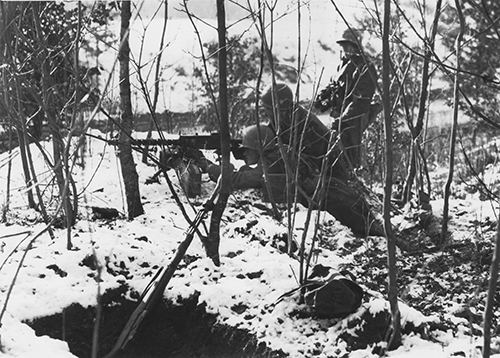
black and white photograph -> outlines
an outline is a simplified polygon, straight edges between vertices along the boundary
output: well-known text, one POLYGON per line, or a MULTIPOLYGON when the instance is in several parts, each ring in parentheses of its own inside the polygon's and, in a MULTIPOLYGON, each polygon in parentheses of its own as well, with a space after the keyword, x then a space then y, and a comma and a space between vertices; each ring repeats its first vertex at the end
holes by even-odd
POLYGON ((496 0, 130 0, 0 1, 0 358, 500 358, 500 2, 496 0))

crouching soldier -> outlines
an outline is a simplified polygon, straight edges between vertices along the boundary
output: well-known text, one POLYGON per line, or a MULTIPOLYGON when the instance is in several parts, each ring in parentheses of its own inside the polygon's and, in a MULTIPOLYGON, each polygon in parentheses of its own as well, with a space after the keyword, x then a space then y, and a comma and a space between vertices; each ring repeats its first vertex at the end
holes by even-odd
POLYGON ((374 209, 377 203, 371 201, 375 199, 357 178, 348 166, 338 164, 339 149, 333 142, 333 133, 313 114, 301 106, 293 103, 292 91, 286 84, 278 83, 273 88, 269 88, 262 98, 262 103, 268 114, 273 127, 279 129, 279 137, 283 143, 293 148, 297 158, 286 158, 290 165, 294 169, 293 161, 300 164, 294 168, 299 171, 298 182, 299 190, 302 196, 302 202, 309 206, 318 207, 327 211, 358 235, 383 235, 384 231, 380 220, 376 218, 374 209))
MULTIPOLYGON (((274 133, 270 127, 266 125, 253 125, 244 129, 242 138, 243 156, 245 163, 239 170, 233 172, 232 185, 233 190, 256 188, 263 188, 264 184, 264 165, 268 169, 269 173, 284 173, 284 168, 277 146, 274 133)), ((197 164, 203 172, 208 173, 211 180, 216 181, 221 173, 221 167, 207 159, 201 155, 197 160, 197 164)))

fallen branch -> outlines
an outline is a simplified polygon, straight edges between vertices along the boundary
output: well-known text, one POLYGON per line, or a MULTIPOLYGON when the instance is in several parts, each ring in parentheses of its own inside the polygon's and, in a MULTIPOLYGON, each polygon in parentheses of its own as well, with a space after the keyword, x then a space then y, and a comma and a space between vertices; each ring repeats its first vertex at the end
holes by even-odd
POLYGON ((143 292, 139 304, 130 317, 111 352, 104 357, 109 358, 117 357, 117 354, 124 349, 130 340, 132 340, 140 325, 149 312, 153 309, 160 300, 166 287, 176 270, 178 265, 184 256, 193 239, 195 233, 199 224, 201 223, 205 216, 212 208, 215 200, 218 195, 220 187, 220 179, 211 196, 204 205, 203 209, 199 211, 186 233, 186 236, 179 246, 175 255, 171 262, 167 267, 163 267, 159 270, 143 292))

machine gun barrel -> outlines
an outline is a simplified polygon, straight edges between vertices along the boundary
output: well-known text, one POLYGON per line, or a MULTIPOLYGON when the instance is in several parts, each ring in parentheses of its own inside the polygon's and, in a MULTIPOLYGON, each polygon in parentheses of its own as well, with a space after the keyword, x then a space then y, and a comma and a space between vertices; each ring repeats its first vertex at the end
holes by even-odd
MULTIPOLYGON (((131 139, 131 145, 142 147, 145 146, 177 146, 181 148, 188 148, 220 151, 221 147, 220 140, 220 133, 214 133, 207 135, 181 135, 176 139, 131 139)), ((230 139, 230 147, 233 154, 236 159, 242 159, 243 148, 241 139, 230 139)), ((108 142, 113 145, 117 145, 121 143, 116 140, 109 140, 108 142)))

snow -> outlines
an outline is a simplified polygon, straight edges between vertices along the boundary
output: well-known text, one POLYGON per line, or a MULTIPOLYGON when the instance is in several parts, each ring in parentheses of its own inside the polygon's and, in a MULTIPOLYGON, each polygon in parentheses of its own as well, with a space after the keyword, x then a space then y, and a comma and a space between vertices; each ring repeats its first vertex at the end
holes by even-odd
MULTIPOLYGON (((38 337, 23 321, 56 313, 73 303, 78 303, 85 307, 95 305, 98 285, 95 279, 96 271, 83 264, 84 260, 94 253, 102 267, 100 287, 101 291, 117 287, 126 282, 132 289, 141 292, 150 281, 154 266, 165 266, 170 262, 178 245, 183 239, 187 225, 172 199, 165 184, 144 185, 144 180, 155 172, 154 167, 146 166, 136 158, 146 214, 130 221, 121 219, 109 222, 92 220, 89 216, 81 218, 72 231, 73 250, 66 250, 66 230, 54 229, 55 241, 46 232, 34 240, 19 273, 0 330, 3 349, 1 357, 35 357, 45 352, 52 357, 71 357, 66 343, 46 336, 38 337)), ((188 251, 192 262, 180 266, 164 293, 165 299, 175 302, 198 293, 200 302, 205 302, 207 312, 216 314, 219 322, 249 331, 272 349, 281 349, 292 357, 305 357, 313 351, 320 349, 319 357, 328 357, 345 351, 345 342, 337 340, 338 333, 352 329, 346 326, 366 311, 375 314, 388 309, 388 303, 379 293, 364 303, 360 311, 341 321, 295 317, 293 313, 298 307, 293 298, 288 298, 275 305, 277 298, 297 285, 298 262, 271 245, 272 238, 287 232, 285 225, 277 222, 257 207, 247 206, 243 212, 231 206, 239 201, 239 195, 257 195, 250 190, 248 193, 235 193, 231 198, 223 230, 220 251, 222 264, 217 268, 206 256, 199 240, 195 238, 188 251), (243 313, 235 313, 234 306, 246 307, 243 313)), ((98 140, 90 140, 85 169, 77 167, 75 177, 79 187, 87 187, 82 203, 87 209, 93 205, 113 206, 124 212, 119 170, 114 151, 98 140)), ((24 190, 16 190, 11 197, 13 208, 9 214, 10 225, 1 224, 2 242, 1 262, 6 261, 0 277, 1 305, 5 303, 6 293, 22 256, 34 234, 44 229, 42 224, 36 223, 39 213, 25 210, 24 190), (20 246, 8 257, 18 244, 20 246), (33 222, 29 227, 24 222, 33 222)), ((442 333, 435 343, 413 334, 404 337, 403 346, 389 353, 389 357, 416 357, 424 354, 434 357, 447 357, 458 350, 474 357, 476 341, 464 333, 442 333)), ((354 239, 352 233, 327 213, 313 212, 313 217, 320 214, 320 222, 331 227, 336 236, 332 239, 342 246, 354 239)), ((416 326, 439 318, 426 316, 401 302, 400 307, 403 326, 410 321, 416 326)), ((351 259, 351 256, 340 257, 322 248, 314 261, 336 267, 351 259)), ((306 210, 300 206, 295 221, 297 240, 302 237, 306 210)), ((13 187, 22 188, 22 174, 20 170, 13 170, 13 187)), ((369 348, 349 353, 351 357, 374 357, 369 348)), ((40 156, 35 155, 37 169, 42 172, 46 170, 40 156)), ((453 316, 450 308, 449 318, 458 324, 467 322, 453 316)), ((19 155, 13 159, 13 168, 20 168, 19 155)), ((309 244, 313 232, 309 229, 305 243, 309 244)), ((8 153, 0 154, 0 161, 4 161, 8 153)), ((205 190, 213 184, 204 183, 205 190)), ((0 190, 5 190, 4 178, 0 190)))
MULTIPOLYGON (((5 198, 7 162, 12 159, 13 167, 8 224, 0 223, 0 307, 4 307, 8 291, 24 252, 28 250, 10 297, 0 330, 0 357, 73 357, 66 342, 45 336, 37 336, 25 321, 57 313, 75 302, 85 307, 96 305, 97 292, 118 287, 125 283, 133 290, 142 292, 157 269, 169 264, 185 234, 188 225, 173 200, 164 180, 159 184, 144 185, 144 180, 155 173, 155 167, 142 164, 136 155, 136 163, 140 178, 140 191, 146 214, 130 221, 122 218, 112 221, 91 219, 91 206, 115 207, 123 216, 126 209, 119 165, 113 148, 89 137, 84 169, 76 165, 74 173, 77 187, 83 194, 80 198, 81 216, 72 233, 73 250, 66 250, 66 230, 54 229, 54 240, 46 232, 34 239, 45 228, 37 211, 28 208, 18 149, 0 155, 0 197, 5 198), (93 254, 100 270, 93 269, 84 263, 93 254)), ((164 293, 164 298, 174 303, 197 294, 209 313, 215 314, 219 323, 247 330, 271 348, 284 351, 291 357, 309 357, 313 351, 319 357, 340 356, 348 350, 346 341, 338 339, 340 332, 356 332, 348 323, 358 323, 364 312, 374 315, 388 310, 388 303, 381 293, 367 290, 370 297, 359 310, 343 320, 321 320, 297 317, 294 313, 300 307, 292 297, 275 304, 280 295, 297 287, 298 262, 278 249, 277 237, 287 234, 286 217, 281 224, 251 203, 265 204, 250 191, 232 194, 222 228, 221 265, 217 268, 207 256, 197 236, 188 250, 192 262, 182 262, 164 293), (234 205, 241 198, 250 198, 250 204, 241 209, 234 205), (235 306, 245 307, 243 314, 233 310, 235 306)), ((386 354, 390 357, 449 357, 458 353, 468 357, 480 357, 477 347, 483 342, 462 329, 470 324, 466 319, 455 316, 458 304, 451 302, 444 311, 428 316, 400 301, 402 324, 411 323, 415 326, 444 319, 458 325, 457 332, 436 330, 430 340, 412 332, 404 335, 402 347, 386 354)), ((198 102, 189 89, 189 77, 171 79, 177 67, 192 68, 198 49, 191 24, 185 19, 169 19, 166 55, 163 76, 172 84, 161 97, 163 107, 175 111, 188 111, 198 102)), ((334 48, 336 37, 343 25, 328 0, 307 8, 306 16, 316 19, 302 30, 313 39, 305 67, 306 84, 301 95, 310 99, 314 81, 324 67, 323 83, 327 81, 337 68, 338 54, 322 49, 320 42, 334 48)), ((474 219, 480 222, 496 218, 497 210, 489 202, 479 200, 477 195, 468 195, 463 199, 450 201, 450 213, 464 212, 461 220, 455 217, 453 234, 456 239, 470 235, 471 228, 467 225, 474 219)), ((275 50, 283 60, 296 55, 296 33, 285 30, 296 27, 296 14, 291 13, 276 24, 275 50)), ((311 223, 319 215, 319 222, 329 229, 327 238, 338 247, 347 247, 355 239, 351 231, 339 223, 329 213, 313 212, 311 223)), ((355 259, 352 253, 341 255, 322 247, 313 258, 313 263, 321 263, 336 268, 355 259)), ((41 189, 51 180, 51 172, 37 148, 32 145, 33 158, 41 189)), ((145 54, 150 55, 157 52, 161 21, 154 21, 147 30, 145 54)), ((294 222, 295 240, 300 241, 304 232, 307 210, 299 205, 294 222)), ((195 208, 185 205, 191 218, 213 187, 213 183, 203 182, 203 197, 192 201, 195 208)), ((490 185, 497 183, 499 165, 486 168, 484 182, 490 185)), ((356 252, 367 251, 385 246, 385 239, 372 238, 356 252)), ((143 25, 136 21, 131 36, 132 48, 137 50, 143 25)), ((349 357, 376 357, 370 346, 349 353, 349 357)), ((412 297, 421 296, 423 289, 415 283, 409 290, 412 297)), ((249 24, 242 22, 230 27, 234 33, 241 33, 249 24)), ((312 223, 305 234, 306 245, 311 245, 314 228, 312 223)), ((442 200, 431 201, 434 212, 438 214, 442 211, 442 200)), ((203 31, 205 41, 216 39, 216 31, 203 31)), ((114 59, 115 53, 105 53, 102 58, 103 63, 109 63, 114 59)), ((449 286, 449 280, 434 278, 442 286, 449 286)), ((498 353, 500 344, 498 339, 492 343, 498 353)), ((50 153, 49 142, 41 144, 50 153)), ((442 176, 447 174, 436 171, 433 175, 442 176)), ((117 96, 117 91, 113 90, 110 97, 117 96)), ((175 174, 171 176, 178 189, 175 174)), ((135 133, 137 139, 145 134, 135 133)), ((105 136, 95 130, 94 135, 105 136)), ((234 162, 237 169, 242 162, 234 162)), ((353 13, 360 9, 352 6, 353 13)))
POLYGON ((1 333, 2 352, 0 352, 0 357, 36 358, 41 357, 68 358, 75 357, 69 350, 67 343, 59 340, 53 339, 47 336, 36 336, 34 331, 30 327, 16 319, 10 315, 5 315, 1 333))

